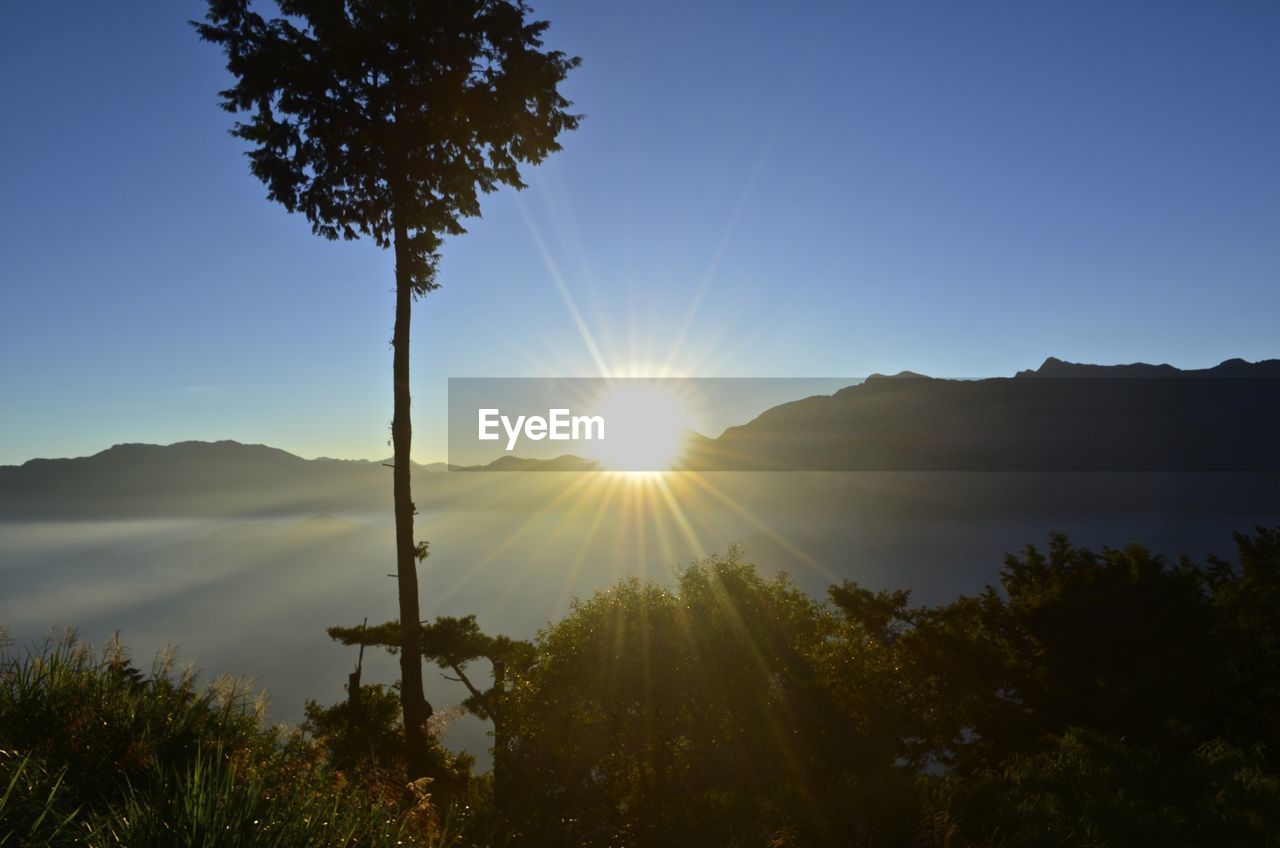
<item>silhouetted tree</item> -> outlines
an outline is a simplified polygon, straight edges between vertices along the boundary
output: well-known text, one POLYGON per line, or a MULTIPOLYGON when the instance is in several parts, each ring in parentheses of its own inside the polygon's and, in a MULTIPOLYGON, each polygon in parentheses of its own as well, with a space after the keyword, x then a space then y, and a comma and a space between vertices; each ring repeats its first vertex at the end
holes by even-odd
POLYGON ((451 679, 463 684, 469 693, 462 706, 479 718, 489 720, 493 727, 493 781, 494 803, 498 809, 506 808, 510 799, 510 720, 508 702, 508 672, 521 673, 532 663, 534 651, 531 643, 502 636, 491 636, 481 631, 473 614, 462 618, 440 617, 433 623, 423 625, 422 640, 423 656, 454 675, 451 679), (468 673, 469 665, 480 660, 488 661, 491 684, 485 688, 482 680, 473 680, 474 672, 468 673))
POLYGON ((520 816, 533 831, 533 845, 681 845, 780 844, 793 811, 807 808, 833 767, 838 740, 851 736, 828 709, 830 701, 820 689, 812 649, 830 637, 833 619, 785 578, 765 579, 734 553, 681 570, 674 590, 632 579, 574 604, 568 615, 538 635, 536 661, 511 690, 512 760, 520 816))
MULTIPOLYGON (((421 656, 454 675, 449 678, 464 685, 469 694, 462 705, 467 711, 493 724, 493 781, 494 803, 501 810, 509 799, 509 768, 510 724, 507 700, 509 668, 514 673, 523 673, 533 661, 534 649, 531 643, 502 636, 491 636, 481 631, 474 615, 462 617, 438 617, 435 622, 422 624, 420 642, 421 656), (480 659, 489 662, 491 683, 487 688, 469 667, 480 659)), ((346 645, 377 646, 395 653, 400 651, 401 628, 397 622, 389 622, 370 628, 366 624, 356 627, 330 627, 327 632, 335 640, 346 645)))
POLYGON ((541 49, 546 22, 528 20, 529 7, 521 0, 276 0, 282 17, 267 20, 252 9, 249 0, 209 0, 207 23, 193 22, 202 38, 223 47, 236 83, 220 94, 226 111, 250 114, 231 131, 250 143, 251 172, 266 184, 269 198, 307 217, 315 234, 331 239, 367 237, 395 252, 394 407, 392 426, 398 586, 402 630, 401 689, 410 779, 424 776, 428 761, 425 723, 432 711, 423 694, 418 638, 419 604, 416 563, 426 552, 414 539, 411 489, 409 359, 411 301, 436 288, 438 252, 444 236, 464 233, 461 218, 480 215, 479 195, 505 185, 522 188, 519 165, 538 162, 558 148, 557 136, 579 122, 557 87, 579 60, 541 49))
POLYGON ((1221 664, 1227 675, 1218 692, 1222 702, 1212 715, 1222 723, 1222 735, 1238 744, 1255 743, 1266 747, 1272 766, 1280 768, 1280 600, 1280 527, 1270 528, 1258 527, 1253 534, 1236 533, 1237 564, 1212 557, 1206 572, 1206 582, 1216 617, 1215 638, 1222 653, 1221 664))
POLYGON ((1280 702, 1280 616, 1280 531, 1237 536, 1238 562, 1170 562, 1137 545, 1092 552, 1055 535, 1047 547, 1008 557, 997 585, 939 606, 912 606, 906 591, 872 591, 851 581, 831 588, 826 605, 811 600, 782 578, 766 579, 736 556, 706 560, 680 572, 673 588, 631 579, 574 604, 568 615, 539 633, 532 662, 516 675, 507 695, 511 767, 518 803, 510 809, 529 845, 662 845, 997 846, 1180 844, 1273 846, 1280 821, 1280 775, 1273 749, 1280 702))

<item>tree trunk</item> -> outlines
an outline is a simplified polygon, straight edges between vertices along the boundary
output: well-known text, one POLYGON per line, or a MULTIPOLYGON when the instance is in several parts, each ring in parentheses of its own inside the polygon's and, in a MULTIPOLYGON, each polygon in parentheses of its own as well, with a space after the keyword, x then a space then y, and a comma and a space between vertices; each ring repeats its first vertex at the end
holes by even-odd
MULTIPOLYGON (((360 729, 364 724, 364 715, 361 690, 363 655, 365 646, 362 641, 359 647, 357 664, 353 672, 349 674, 348 685, 348 739, 355 739, 360 729)), ((367 616, 361 627, 362 638, 367 625, 367 616)))
POLYGON ((410 414, 409 350, 412 301, 412 281, 407 258, 407 233, 397 221, 395 233, 396 273, 396 299, 393 352, 394 408, 392 426, 393 456, 393 479, 400 633, 401 697, 409 782, 430 775, 430 754, 426 724, 433 710, 424 697, 420 637, 420 621, 416 551, 413 528, 416 509, 412 501, 410 452, 412 433, 410 414))
POLYGON ((494 729, 494 738, 492 772, 493 778, 493 801, 495 809, 503 813, 509 813, 511 801, 508 785, 509 781, 509 759, 508 755, 509 735, 506 719, 505 686, 505 677, 506 665, 504 660, 498 659, 493 662, 493 683, 488 708, 494 729))

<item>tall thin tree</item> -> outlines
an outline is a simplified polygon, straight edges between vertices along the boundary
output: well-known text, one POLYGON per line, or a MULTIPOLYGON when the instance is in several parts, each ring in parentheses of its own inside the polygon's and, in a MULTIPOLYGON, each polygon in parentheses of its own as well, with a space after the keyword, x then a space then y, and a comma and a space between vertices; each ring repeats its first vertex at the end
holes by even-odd
POLYGON ((479 197, 504 185, 523 188, 520 165, 539 162, 559 147, 558 136, 579 123, 558 87, 580 60, 542 47, 546 21, 530 20, 530 8, 521 0, 275 0, 281 17, 263 18, 248 0, 209 0, 206 22, 192 22, 203 39, 223 47, 235 85, 219 93, 224 110, 248 115, 235 123, 232 134, 250 143, 250 171, 267 185, 269 198, 307 217, 315 234, 331 239, 369 237, 395 256, 395 317, 392 343, 394 400, 392 439, 403 710, 410 780, 426 775, 430 769, 426 722, 432 710, 423 693, 417 563, 427 549, 415 540, 411 489, 410 328, 412 301, 438 287, 436 276, 442 238, 465 232, 460 220, 480 214, 479 197))

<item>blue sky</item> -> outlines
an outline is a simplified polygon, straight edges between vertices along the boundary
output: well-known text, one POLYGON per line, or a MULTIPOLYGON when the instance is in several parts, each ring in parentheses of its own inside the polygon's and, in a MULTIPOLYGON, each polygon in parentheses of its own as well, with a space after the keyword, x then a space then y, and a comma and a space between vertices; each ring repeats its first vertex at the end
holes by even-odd
MULTIPOLYGON (((414 339, 416 458, 442 457, 448 376, 585 376, 665 360, 686 376, 851 376, 905 369, 956 377, 1010 374, 1051 356, 1092 362, 1163 361, 1186 367, 1280 356, 1280 5, 1271 2, 1047 3, 625 3, 546 0, 534 8, 552 21, 549 43, 584 58, 566 90, 587 119, 547 164, 529 173, 530 190, 491 195, 468 234, 446 245, 439 290, 417 305, 414 339)), ((316 240, 303 220, 266 201, 214 99, 227 82, 220 53, 197 40, 184 21, 203 14, 198 2, 135 0, 126 3, 9 4, 0 33, 0 463, 93 453, 117 442, 229 438, 275 445, 308 456, 376 457, 389 455, 391 260, 371 245, 316 240)))

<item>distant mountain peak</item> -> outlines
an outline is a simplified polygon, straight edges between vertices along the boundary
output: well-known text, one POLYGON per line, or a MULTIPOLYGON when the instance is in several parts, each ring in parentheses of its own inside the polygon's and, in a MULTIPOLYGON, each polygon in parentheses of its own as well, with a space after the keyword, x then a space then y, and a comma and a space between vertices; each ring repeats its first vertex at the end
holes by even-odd
POLYGON ((206 441, 202 440, 184 440, 165 445, 133 442, 117 443, 93 456, 116 453, 165 452, 178 453, 269 453, 273 455, 285 455, 301 459, 284 450, 259 443, 243 443, 233 440, 206 441))
POLYGON ((1146 377, 1175 376, 1182 372, 1168 364, 1153 365, 1146 363, 1136 363, 1109 365, 1076 363, 1049 356, 1038 369, 1020 371, 1014 376, 1021 377, 1146 377))
POLYGON ((1273 377, 1280 376, 1280 360, 1263 360, 1255 363, 1239 358, 1228 359, 1213 367, 1197 369, 1180 369, 1167 363, 1151 364, 1141 362, 1109 365, 1076 363, 1049 356, 1038 369, 1017 371, 1015 378, 1046 377, 1134 377, 1149 378, 1172 377, 1273 377))
POLYGON ((875 379, 934 379, 929 376, 908 370, 903 370, 895 374, 889 375, 874 373, 865 378, 869 381, 875 379))
POLYGON ((453 471, 592 471, 601 469, 598 462, 569 454, 547 459, 528 458, 507 454, 484 465, 470 466, 450 466, 453 471))

